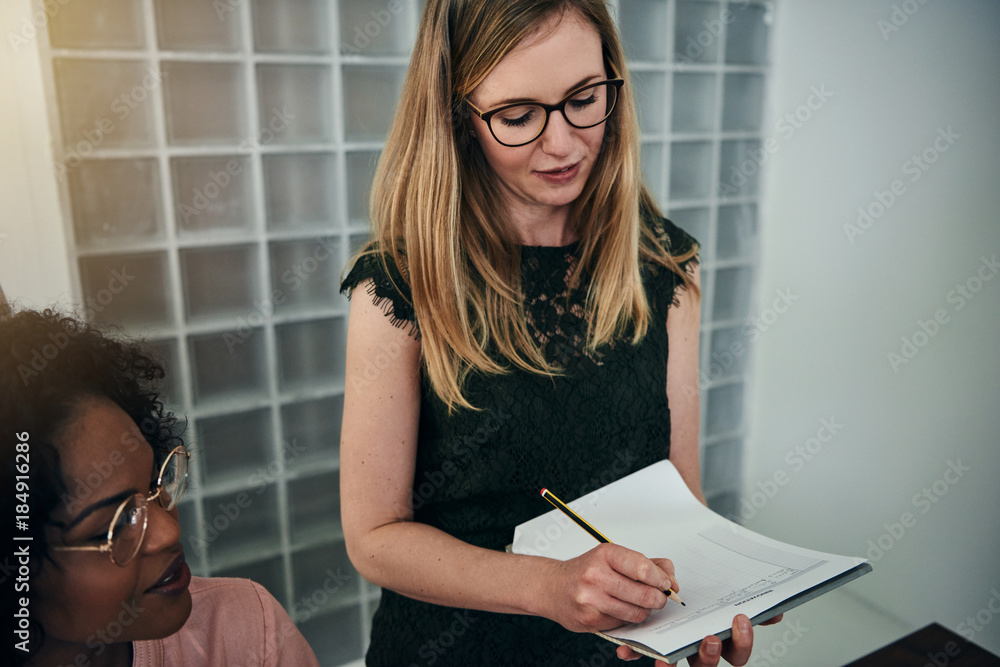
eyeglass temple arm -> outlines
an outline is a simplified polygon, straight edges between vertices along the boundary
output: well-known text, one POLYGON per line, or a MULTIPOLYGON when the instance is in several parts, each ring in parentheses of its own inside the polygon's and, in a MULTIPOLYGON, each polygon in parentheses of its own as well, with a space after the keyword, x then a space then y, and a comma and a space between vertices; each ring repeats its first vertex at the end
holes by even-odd
POLYGON ((106 552, 111 550, 111 546, 106 543, 98 546, 55 546, 49 547, 55 551, 91 551, 106 552))
POLYGON ((481 110, 475 105, 467 97, 465 100, 466 102, 481 119, 486 112, 481 110))

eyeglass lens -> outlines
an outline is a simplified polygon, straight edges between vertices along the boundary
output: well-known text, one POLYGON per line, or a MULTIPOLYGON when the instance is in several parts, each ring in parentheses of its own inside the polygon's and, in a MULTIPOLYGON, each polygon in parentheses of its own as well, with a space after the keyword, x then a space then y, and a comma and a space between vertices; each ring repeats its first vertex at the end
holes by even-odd
POLYGON ((111 538, 111 553, 113 561, 117 564, 124 565, 133 559, 138 552, 145 534, 147 506, 145 496, 141 494, 135 494, 125 503, 116 516, 111 538))
MULTIPOLYGON (((136 494, 126 501, 116 516, 111 538, 111 554, 115 564, 124 565, 133 559, 140 549, 145 533, 147 521, 147 504, 146 495, 136 494)), ((188 461, 186 453, 182 448, 171 452, 161 469, 159 494, 157 499, 165 509, 172 510, 186 487, 188 461)))
MULTIPOLYGON (((499 111, 490 118, 490 127, 496 139, 503 144, 516 145, 528 143, 538 137, 546 126, 547 112, 545 108, 534 104, 525 104, 507 108, 499 111)), ((615 106, 617 90, 613 84, 603 82, 580 90, 564 103, 563 109, 564 115, 569 123, 579 128, 586 128, 599 124, 609 116, 615 106)))
POLYGON ((164 508, 170 510, 174 508, 186 487, 188 462, 186 453, 182 450, 174 450, 170 455, 165 463, 160 479, 162 487, 158 499, 164 508))

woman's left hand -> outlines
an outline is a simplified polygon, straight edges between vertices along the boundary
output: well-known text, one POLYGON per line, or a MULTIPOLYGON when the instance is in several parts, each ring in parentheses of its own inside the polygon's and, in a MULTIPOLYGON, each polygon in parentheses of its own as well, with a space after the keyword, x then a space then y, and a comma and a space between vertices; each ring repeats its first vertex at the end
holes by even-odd
MULTIPOLYGON (((716 667, 722 658, 732 665, 741 666, 747 663, 751 654, 753 643, 753 629, 747 616, 741 614, 734 617, 732 629, 732 637, 724 642, 715 636, 708 636, 701 643, 698 654, 688 658, 689 667, 716 667)), ((643 657, 627 646, 619 646, 616 653, 620 659, 628 661, 643 657)), ((779 622, 784 615, 779 615, 761 624, 769 625, 779 622)), ((656 667, 670 667, 667 663, 657 660, 656 667)))

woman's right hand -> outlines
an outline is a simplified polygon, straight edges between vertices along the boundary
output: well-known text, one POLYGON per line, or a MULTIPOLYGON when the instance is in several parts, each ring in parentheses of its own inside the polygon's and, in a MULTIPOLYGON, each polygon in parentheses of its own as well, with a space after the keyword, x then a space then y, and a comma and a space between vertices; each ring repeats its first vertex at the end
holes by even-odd
POLYGON ((555 575, 547 579, 546 599, 549 603, 543 615, 574 632, 589 632, 609 630, 630 623, 644 622, 652 610, 663 608, 668 598, 664 592, 671 587, 675 592, 679 589, 672 562, 667 559, 649 559, 639 553, 618 545, 602 544, 582 555, 567 561, 554 561, 555 575))

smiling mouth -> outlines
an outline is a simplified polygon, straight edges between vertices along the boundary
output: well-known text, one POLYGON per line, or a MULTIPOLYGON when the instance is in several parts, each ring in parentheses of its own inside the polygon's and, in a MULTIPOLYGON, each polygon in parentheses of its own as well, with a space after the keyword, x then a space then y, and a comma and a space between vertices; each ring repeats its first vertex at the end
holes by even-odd
POLYGON ((556 174, 563 173, 567 172, 576 167, 578 163, 573 164, 569 165, 564 168, 546 171, 541 171, 538 173, 549 174, 556 174))

